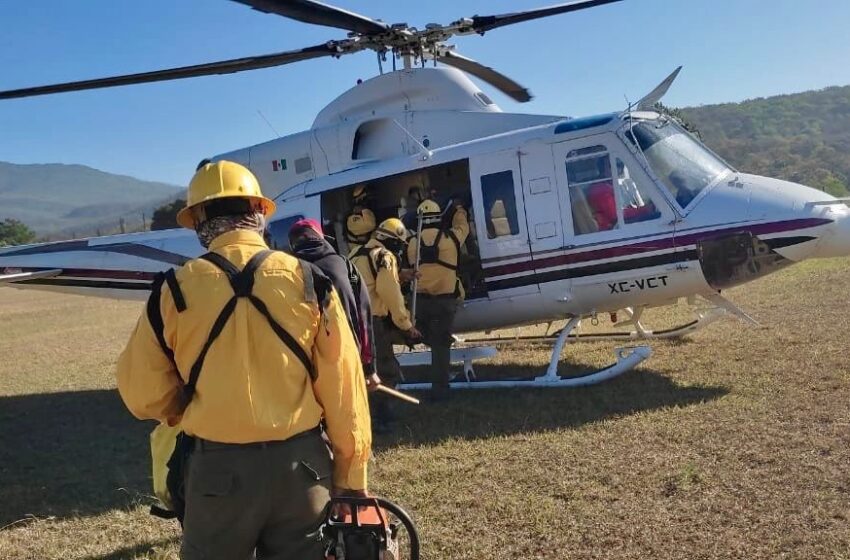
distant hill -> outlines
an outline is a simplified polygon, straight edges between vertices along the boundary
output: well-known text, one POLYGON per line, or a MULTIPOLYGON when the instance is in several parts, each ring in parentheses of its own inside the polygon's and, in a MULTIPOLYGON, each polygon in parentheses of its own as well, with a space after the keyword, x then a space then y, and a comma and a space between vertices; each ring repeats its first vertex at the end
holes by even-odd
POLYGON ((731 164, 742 171, 779 178, 812 186, 838 196, 848 196, 850 192, 850 85, 796 94, 748 100, 740 102, 680 109, 684 118, 698 129, 703 141, 731 164))
POLYGON ((85 235, 113 233, 119 230, 122 217, 128 231, 141 229, 143 213, 149 222, 153 209, 183 194, 181 188, 173 185, 140 180, 132 177, 107 173, 81 165, 47 164, 32 164, 26 165, 0 162, 0 220, 10 217, 21 220, 42 236, 61 237, 72 234, 85 235))

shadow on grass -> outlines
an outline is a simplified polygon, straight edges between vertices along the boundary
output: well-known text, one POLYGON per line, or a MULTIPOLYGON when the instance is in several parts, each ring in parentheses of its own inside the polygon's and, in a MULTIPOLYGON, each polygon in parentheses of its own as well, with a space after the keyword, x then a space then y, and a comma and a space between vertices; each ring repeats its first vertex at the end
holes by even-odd
MULTIPOLYGON (((37 517, 87 516, 137 505, 140 495, 151 493, 148 436, 154 423, 137 421, 127 412, 115 390, 100 390, 4 397, 0 400, 0 527, 32 514, 37 517)), ((413 407, 398 403, 399 427, 393 436, 376 438, 376 448, 405 444, 428 444, 455 437, 471 438, 574 427, 608 418, 672 406, 682 406, 708 401, 724 395, 729 391, 722 387, 681 387, 658 373, 641 370, 597 386, 573 389, 535 389, 456 391, 449 402, 413 407)), ((519 367, 482 365, 476 369, 481 378, 493 377, 507 369, 518 373, 519 367)))
POLYGON ((92 556, 85 557, 84 560, 132 560, 137 558, 141 555, 153 552, 157 549, 173 543, 177 541, 177 537, 169 539, 163 539, 159 541, 151 543, 146 543, 125 547, 104 555, 92 556))
MULTIPOLYGON (((452 391, 449 401, 436 403, 425 402, 419 407, 397 402, 393 405, 398 417, 398 424, 392 435, 376 437, 376 449, 402 445, 433 444, 451 438, 465 438, 470 439, 576 427, 606 419, 669 407, 690 405, 710 401, 728 394, 729 388, 718 386, 680 386, 658 372, 644 369, 626 373, 621 377, 598 385, 577 388, 462 390, 452 391)), ((522 376, 524 368, 520 366, 515 367, 476 365, 476 373, 481 380, 504 377, 503 372, 508 369, 522 376)), ((539 367, 530 370, 540 375, 539 367)), ((424 392, 416 396, 428 397, 424 392)))
POLYGON ((127 412, 116 391, 111 389, 4 397, 0 398, 0 527, 30 514, 37 517, 91 515, 123 507, 130 507, 137 503, 139 493, 151 493, 148 435, 155 424, 137 421, 127 412))

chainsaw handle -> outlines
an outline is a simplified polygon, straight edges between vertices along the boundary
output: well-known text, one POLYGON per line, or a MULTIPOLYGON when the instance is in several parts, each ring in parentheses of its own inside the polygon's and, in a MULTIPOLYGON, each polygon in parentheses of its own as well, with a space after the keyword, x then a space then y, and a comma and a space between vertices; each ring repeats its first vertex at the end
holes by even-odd
POLYGON ((420 556, 420 539, 417 528, 410 515, 402 508, 398 505, 388 500, 378 497, 340 497, 332 497, 327 510, 329 513, 334 504, 346 504, 352 507, 352 522, 357 524, 357 507, 373 507, 378 506, 379 510, 383 509, 391 513, 397 517, 407 532, 409 538, 410 560, 419 560, 420 556))
POLYGON ((420 540, 417 528, 409 514, 401 507, 394 503, 382 498, 377 498, 379 506, 394 514, 401 522, 404 526, 408 534, 410 541, 410 560, 419 560, 420 554, 420 540))

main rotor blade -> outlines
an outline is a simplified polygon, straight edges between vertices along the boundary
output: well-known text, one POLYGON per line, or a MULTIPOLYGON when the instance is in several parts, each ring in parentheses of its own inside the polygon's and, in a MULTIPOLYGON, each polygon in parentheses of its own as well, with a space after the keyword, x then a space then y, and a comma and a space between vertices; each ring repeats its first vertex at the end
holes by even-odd
POLYGON ((473 22, 472 27, 476 32, 482 33, 496 28, 536 19, 590 8, 598 6, 621 1, 622 0, 579 0, 577 1, 521 12, 488 16, 475 16, 471 18, 473 22))
POLYGON ((164 81, 217 74, 224 74, 283 65, 314 58, 339 55, 332 42, 302 49, 267 55, 255 56, 163 70, 66 83, 4 91, 0 91, 0 100, 35 96, 66 92, 113 87, 135 84, 164 81))
POLYGON ((437 56, 437 59, 444 64, 451 66, 475 76, 498 89, 513 99, 519 102, 529 102, 532 98, 530 91, 510 78, 489 67, 451 51, 447 51, 437 56))
POLYGON ((348 30, 363 34, 378 34, 387 31, 390 27, 389 25, 358 14, 313 0, 233 0, 262 12, 280 15, 303 22, 332 27, 348 30))
POLYGON ((679 66, 666 78, 648 94, 639 101, 635 107, 639 111, 648 110, 652 110, 656 103, 657 103, 664 97, 682 69, 682 66, 679 66))

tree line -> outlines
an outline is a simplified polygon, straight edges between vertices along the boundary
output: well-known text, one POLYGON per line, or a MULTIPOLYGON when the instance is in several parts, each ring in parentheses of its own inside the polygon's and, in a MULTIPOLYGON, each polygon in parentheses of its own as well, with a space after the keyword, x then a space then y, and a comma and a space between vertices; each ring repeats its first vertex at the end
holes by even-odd
POLYGON ((818 188, 834 196, 843 197, 850 195, 850 85, 776 97, 755 99, 742 102, 678 109, 673 112, 695 128, 704 142, 733 166, 744 172, 778 178, 818 188))

